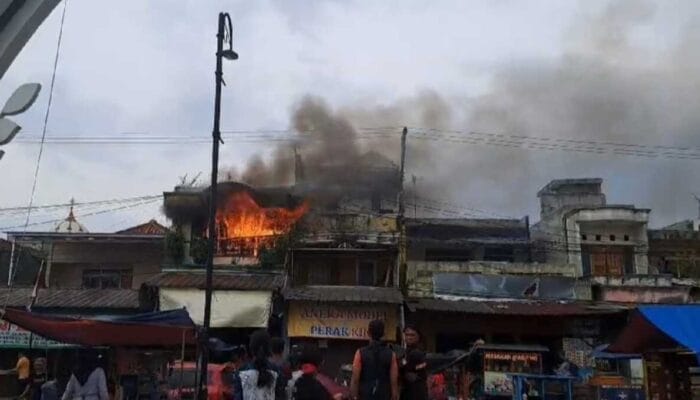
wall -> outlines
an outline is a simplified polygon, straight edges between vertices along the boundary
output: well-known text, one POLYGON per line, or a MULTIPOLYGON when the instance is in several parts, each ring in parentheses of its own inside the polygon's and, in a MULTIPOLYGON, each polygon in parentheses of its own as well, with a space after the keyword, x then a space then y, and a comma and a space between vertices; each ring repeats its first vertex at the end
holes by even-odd
MULTIPOLYGON (((477 273, 494 275, 505 274, 550 275, 573 277, 575 273, 575 266, 565 264, 531 263, 487 262, 480 261, 458 262, 442 262, 408 261, 407 266, 407 284, 409 297, 433 297, 433 283, 432 278, 434 273, 445 273, 449 272, 466 273, 477 273)), ((577 288, 577 298, 590 299, 590 285, 584 284, 581 288, 577 288)))
MULTIPOLYGON (((567 246, 562 248, 567 249, 567 262, 578 266, 577 272, 578 276, 582 275, 581 247, 582 241, 581 234, 586 233, 592 235, 601 234, 601 242, 592 241, 597 244, 613 244, 609 239, 609 234, 615 234, 618 239, 628 233, 634 249, 634 260, 635 274, 648 274, 648 241, 647 234, 648 210, 644 210, 625 208, 612 207, 597 209, 581 210, 574 212, 567 216, 562 231, 562 235, 566 235, 567 246)), ((625 241, 615 240, 614 245, 622 245, 625 241)))
POLYGON ((51 265, 47 275, 49 287, 64 288, 78 288, 82 286, 82 274, 85 269, 132 269, 132 289, 138 289, 143 282, 156 274, 160 272, 163 258, 163 244, 159 241, 147 244, 143 243, 93 243, 81 241, 68 243, 64 242, 54 243, 50 260, 51 265))

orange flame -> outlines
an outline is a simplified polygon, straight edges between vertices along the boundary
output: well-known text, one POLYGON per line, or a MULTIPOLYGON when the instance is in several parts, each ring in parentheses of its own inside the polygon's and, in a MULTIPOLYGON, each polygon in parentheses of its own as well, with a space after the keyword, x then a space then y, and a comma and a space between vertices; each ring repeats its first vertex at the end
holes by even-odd
POLYGON ((237 247, 233 251, 237 253, 251 254, 257 256, 259 250, 265 243, 269 243, 273 237, 289 232, 293 226, 308 210, 308 206, 305 202, 293 210, 281 207, 272 207, 268 208, 260 207, 247 192, 236 192, 228 197, 226 201, 219 207, 216 215, 217 229, 220 252, 227 252, 220 247, 237 247), (230 246, 224 242, 231 242, 230 246))

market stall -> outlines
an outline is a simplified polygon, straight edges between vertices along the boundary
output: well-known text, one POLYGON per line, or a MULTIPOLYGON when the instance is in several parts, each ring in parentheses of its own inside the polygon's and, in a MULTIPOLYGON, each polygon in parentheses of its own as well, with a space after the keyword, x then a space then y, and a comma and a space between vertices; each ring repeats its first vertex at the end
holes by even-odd
POLYGON ((684 304, 682 305, 660 305, 639 307, 632 315, 627 325, 616 339, 608 348, 609 352, 626 353, 643 353, 646 396, 650 399, 678 400, 697 399, 694 381, 695 372, 698 365, 698 354, 700 354, 700 305, 684 304))
POLYGON ((77 318, 42 314, 15 309, 7 309, 1 316, 3 320, 46 340, 73 346, 73 352, 93 351, 99 349, 102 364, 109 378, 108 389, 117 398, 152 398, 161 391, 160 385, 166 379, 167 365, 175 359, 181 359, 185 353, 187 346, 195 344, 195 326, 185 309, 116 317, 77 318))
POLYGON ((623 398, 631 400, 645 400, 645 393, 643 383, 643 366, 641 354, 613 353, 607 351, 608 344, 603 344, 596 347, 591 355, 595 363, 595 367, 593 375, 587 383, 593 387, 597 400, 623 398))

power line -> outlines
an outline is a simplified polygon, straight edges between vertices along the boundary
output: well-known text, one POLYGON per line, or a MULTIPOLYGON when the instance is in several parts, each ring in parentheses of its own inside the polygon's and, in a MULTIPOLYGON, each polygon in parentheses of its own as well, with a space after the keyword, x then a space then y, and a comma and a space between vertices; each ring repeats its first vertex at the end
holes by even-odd
MULTIPOLYGON (((155 199, 141 201, 135 204, 129 204, 121 206, 78 215, 78 217, 89 217, 109 213, 126 209, 133 208, 153 203, 158 200, 158 198, 153 198, 155 199)), ((65 220, 65 217, 56 219, 34 222, 28 224, 11 226, 0 227, 0 231, 3 231, 20 228, 24 227, 25 232, 28 226, 37 226, 49 224, 54 224, 65 220)))
MULTIPOLYGON (((103 200, 84 202, 66 203, 50 204, 32 207, 33 210, 42 209, 47 209, 64 208, 72 206, 79 207, 79 206, 94 205, 106 204, 124 202, 130 202, 153 199, 162 198, 163 194, 158 194, 156 195, 139 196, 127 198, 119 198, 103 200)), ((11 207, 0 208, 0 212, 13 211, 22 211, 27 209, 29 207, 19 206, 11 207)))

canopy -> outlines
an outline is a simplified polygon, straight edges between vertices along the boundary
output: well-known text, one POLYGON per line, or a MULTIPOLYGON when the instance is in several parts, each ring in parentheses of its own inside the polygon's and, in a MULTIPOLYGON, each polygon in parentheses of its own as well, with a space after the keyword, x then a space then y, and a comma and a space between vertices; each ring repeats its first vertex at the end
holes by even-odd
MULTIPOLYGON (((212 296, 211 319, 211 327, 216 328, 266 328, 270 316, 272 300, 272 291, 240 290, 215 290, 212 296)), ((205 296, 204 290, 196 289, 180 289, 160 288, 159 293, 160 308, 164 310, 185 308, 191 311, 191 316, 196 325, 202 325, 205 296)))
POLYGON ((54 316, 14 309, 6 309, 1 318, 20 327, 35 333, 43 337, 64 343, 91 346, 168 346, 181 345, 183 340, 189 344, 195 343, 195 326, 185 309, 162 312, 156 312, 122 317, 100 318, 81 318, 54 316))
POLYGON ((682 346, 700 355, 700 305, 689 304, 681 305, 663 305, 643 306, 639 307, 614 343, 609 346, 608 350, 612 352, 625 353, 640 353, 644 351, 682 346))

